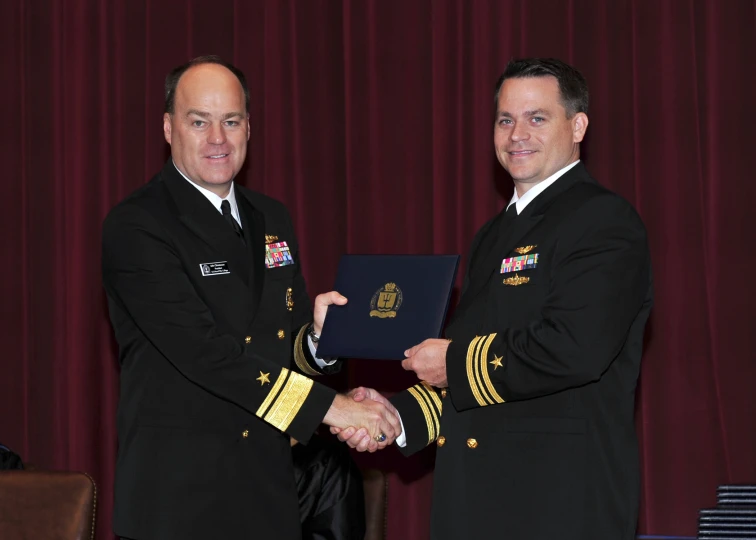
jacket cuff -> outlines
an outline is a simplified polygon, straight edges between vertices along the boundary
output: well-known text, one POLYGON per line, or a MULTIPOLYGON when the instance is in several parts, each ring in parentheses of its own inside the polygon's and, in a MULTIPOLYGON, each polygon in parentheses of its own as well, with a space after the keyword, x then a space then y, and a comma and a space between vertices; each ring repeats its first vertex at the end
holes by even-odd
POLYGON ((502 366, 503 359, 488 351, 496 336, 496 332, 488 335, 476 336, 469 342, 457 338, 451 343, 447 352, 447 378, 453 403, 458 411, 501 403, 505 402, 495 389, 490 376, 490 371, 502 366))
POLYGON ((302 443, 306 443, 322 421, 331 405, 337 391, 316 383, 312 379, 291 371, 286 368, 282 368, 275 380, 271 381, 271 388, 263 402, 257 410, 256 415, 277 429, 286 433, 302 443))
POLYGON ((435 389, 426 382, 422 382, 390 398, 391 403, 395 406, 401 416, 406 438, 406 445, 398 449, 405 455, 411 454, 423 448, 436 440, 439 435, 440 423, 442 411, 442 402, 435 389))

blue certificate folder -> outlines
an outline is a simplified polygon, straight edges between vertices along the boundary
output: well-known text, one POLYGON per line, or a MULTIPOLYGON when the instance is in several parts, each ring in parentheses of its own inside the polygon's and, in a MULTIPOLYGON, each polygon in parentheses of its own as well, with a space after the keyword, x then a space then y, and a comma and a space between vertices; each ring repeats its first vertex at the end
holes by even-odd
POLYGON ((349 298, 345 306, 329 305, 317 351, 317 356, 325 359, 338 357, 400 360, 405 358, 404 351, 428 338, 440 338, 454 283, 459 260, 459 255, 343 255, 340 260, 334 289, 349 298))

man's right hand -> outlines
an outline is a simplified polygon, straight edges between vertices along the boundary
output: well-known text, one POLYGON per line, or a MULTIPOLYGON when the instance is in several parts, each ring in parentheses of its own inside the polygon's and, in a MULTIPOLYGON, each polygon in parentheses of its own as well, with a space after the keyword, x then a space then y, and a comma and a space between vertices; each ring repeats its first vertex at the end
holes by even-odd
MULTIPOLYGON (((372 452, 371 448, 373 441, 368 431, 354 424, 344 428, 337 426, 332 426, 330 429, 331 433, 337 435, 340 441, 345 442, 352 448, 354 448, 361 452, 366 450, 372 452)), ((361 403, 366 403, 374 402, 383 405, 390 414, 397 419, 397 425, 396 436, 398 437, 401 433, 401 423, 398 419, 398 412, 388 399, 374 389, 362 387, 358 387, 350 391, 347 396, 352 398, 354 402, 361 403)))
POLYGON ((339 437, 342 441, 346 441, 349 446, 358 450, 372 452, 390 445, 401 432, 401 424, 393 406, 387 401, 368 399, 361 395, 356 400, 355 392, 359 390, 368 390, 359 388, 346 395, 337 395, 334 400, 324 419, 324 423, 330 426, 332 433, 346 432, 351 429, 352 436, 348 438, 339 437), (375 439, 381 435, 385 434, 385 440, 380 442, 375 439))

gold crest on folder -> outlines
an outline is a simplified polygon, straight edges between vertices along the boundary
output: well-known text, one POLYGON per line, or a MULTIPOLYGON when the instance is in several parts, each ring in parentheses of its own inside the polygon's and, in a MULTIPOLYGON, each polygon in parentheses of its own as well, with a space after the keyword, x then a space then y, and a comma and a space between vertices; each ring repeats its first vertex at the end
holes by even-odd
POLYGON ((394 283, 387 283, 384 287, 376 292, 371 299, 370 306, 370 317, 387 318, 392 318, 396 317, 398 311, 401 306, 403 299, 402 290, 394 283))

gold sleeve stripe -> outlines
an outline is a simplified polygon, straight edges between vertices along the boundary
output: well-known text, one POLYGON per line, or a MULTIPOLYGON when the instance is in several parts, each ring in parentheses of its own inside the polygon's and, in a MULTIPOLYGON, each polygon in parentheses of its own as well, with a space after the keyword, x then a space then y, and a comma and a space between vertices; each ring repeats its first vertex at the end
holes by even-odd
POLYGON ((435 390, 426 382, 422 380, 421 386, 427 391, 435 405, 439 415, 443 414, 442 413, 442 403, 435 390))
POLYGON ((427 406, 431 416, 431 420, 433 421, 434 433, 436 436, 439 432, 440 428, 440 418, 438 409, 434 405, 431 396, 436 394, 426 382, 422 382, 413 387, 424 400, 427 406))
POLYGON ((265 412, 271 404, 286 380, 290 372, 287 368, 282 368, 281 371, 272 386, 271 389, 263 402, 256 412, 256 416, 261 417, 263 416, 265 412))
POLYGON ((435 438, 434 424, 431 418, 431 415, 427 405, 417 390, 413 387, 408 389, 408 390, 412 396, 416 399, 425 417, 426 423, 428 430, 428 441, 431 442, 436 439, 435 438))
POLYGON ((495 389, 490 378, 489 373, 488 354, 490 345, 497 334, 495 333, 489 336, 481 353, 480 358, 481 370, 485 385, 484 387, 492 397, 496 403, 504 403, 504 401, 495 389))
POLYGON ((493 404, 494 402, 488 391, 487 387, 484 384, 483 372, 485 371, 485 360, 490 344, 493 340, 496 334, 490 334, 482 340, 481 345, 476 354, 474 366, 475 370, 476 380, 478 382, 481 393, 489 404, 493 404))
POLYGON ((470 384, 471 390, 479 405, 483 405, 482 398, 477 390, 477 388, 474 383, 473 366, 473 359, 474 353, 477 343, 481 338, 480 336, 476 336, 469 344, 466 359, 466 371, 469 384, 470 384))
POLYGON ((427 400, 423 397, 422 393, 419 389, 419 384, 409 389, 410 392, 416 400, 423 411, 428 429, 428 441, 431 442, 436 438, 438 432, 437 425, 437 420, 433 411, 429 406, 427 400))
POLYGON ((308 324, 304 324, 298 333, 294 346, 294 359, 296 364, 302 372, 308 375, 313 376, 321 375, 321 373, 311 367, 307 361, 303 351, 303 347, 306 346, 304 342, 304 338, 308 324))
POLYGON ((487 349, 495 334, 482 338, 477 347, 473 361, 473 368, 475 376, 475 381, 480 392, 486 402, 485 405, 489 405, 494 403, 492 398, 487 393, 484 388, 482 375, 481 373, 482 369, 481 367, 483 351, 487 349))
POLYGON ((285 386, 275 401, 269 412, 265 415, 265 421, 282 431, 285 431, 296 416, 309 393, 313 385, 314 381, 302 375, 292 372, 289 377, 285 386))
POLYGON ((479 390, 475 380, 474 369, 474 362, 476 354, 476 350, 480 341, 485 338, 480 336, 476 336, 469 345, 466 360, 466 366, 468 382, 469 382, 472 393, 479 405, 484 406, 487 404, 483 398, 479 390))

